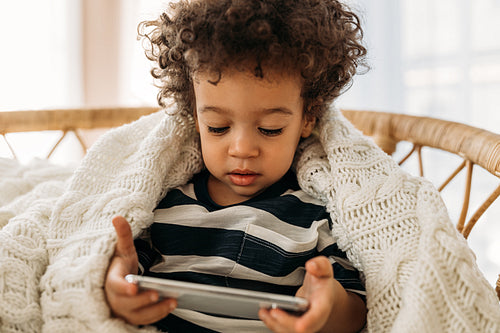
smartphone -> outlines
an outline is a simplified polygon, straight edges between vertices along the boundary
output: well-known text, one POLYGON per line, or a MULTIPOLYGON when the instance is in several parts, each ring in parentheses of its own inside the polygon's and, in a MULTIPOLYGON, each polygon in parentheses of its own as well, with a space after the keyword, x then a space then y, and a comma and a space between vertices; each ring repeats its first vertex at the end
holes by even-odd
POLYGON ((259 319, 258 312, 260 308, 279 308, 298 316, 308 310, 309 304, 307 300, 303 298, 285 295, 218 286, 151 277, 130 274, 125 277, 128 282, 137 284, 140 290, 157 290, 161 298, 173 298, 177 299, 179 309, 188 309, 206 313, 222 315, 239 318, 252 319, 259 319))

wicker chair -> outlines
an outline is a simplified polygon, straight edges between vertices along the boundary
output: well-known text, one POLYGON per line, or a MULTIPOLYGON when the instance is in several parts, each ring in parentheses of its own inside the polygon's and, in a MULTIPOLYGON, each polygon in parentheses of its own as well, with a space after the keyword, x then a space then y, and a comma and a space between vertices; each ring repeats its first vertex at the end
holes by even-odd
MULTIPOLYGON (((370 111, 342 110, 343 114, 359 129, 366 135, 371 136, 378 145, 387 153, 392 155, 395 151, 398 142, 404 141, 412 144, 412 148, 398 163, 403 164, 412 155, 417 154, 420 175, 424 176, 422 156, 422 148, 427 147, 446 151, 461 157, 461 163, 438 188, 441 192, 465 167, 466 175, 463 203, 460 216, 456 225, 458 229, 466 239, 480 217, 500 195, 500 135, 464 124, 431 118, 370 111), (474 165, 487 170, 498 185, 466 222, 466 218, 468 214, 474 165)), ((0 112, 0 132, 15 158, 16 154, 5 135, 14 132, 57 130, 62 132, 60 139, 54 145, 46 157, 49 158, 69 131, 74 133, 85 152, 88 148, 79 131, 90 129, 115 127, 132 121, 144 115, 157 111, 157 107, 140 107, 138 108, 107 108, 29 111, 0 112)), ((497 293, 500 299, 500 277, 496 286, 497 293)))
MULTIPOLYGON (((395 152, 397 143, 403 141, 411 143, 412 147, 408 153, 399 161, 400 165, 406 162, 410 156, 417 154, 420 176, 424 176, 424 172, 422 156, 422 148, 427 147, 445 151, 459 156, 463 160, 460 164, 438 188, 441 192, 465 167, 466 177, 463 201, 460 216, 456 224, 456 228, 466 239, 478 220, 483 214, 500 195, 500 135, 481 129, 463 124, 434 118, 370 111, 343 110, 343 114, 359 129, 366 135, 371 136, 376 143, 387 153, 391 155, 395 152), (488 171, 497 185, 495 189, 482 203, 466 222, 470 199, 474 164, 488 171)), ((497 294, 500 300, 500 275, 496 284, 497 294)))
POLYGON ((89 145, 83 138, 82 131, 97 129, 106 129, 119 126, 133 121, 144 115, 149 114, 158 110, 158 108, 150 107, 130 107, 128 108, 103 108, 81 109, 34 110, 20 111, 0 112, 0 133, 10 150, 13 157, 17 158, 16 153, 12 146, 7 139, 6 134, 20 132, 51 131, 61 131, 61 135, 59 139, 52 147, 46 158, 50 158, 54 151, 70 132, 74 133, 84 151, 87 151, 89 145))

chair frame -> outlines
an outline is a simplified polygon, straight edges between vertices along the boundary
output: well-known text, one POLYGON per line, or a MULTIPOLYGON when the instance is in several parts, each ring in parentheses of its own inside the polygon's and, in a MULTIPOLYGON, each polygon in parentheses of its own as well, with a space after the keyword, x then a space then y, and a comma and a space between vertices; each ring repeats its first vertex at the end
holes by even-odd
POLYGON ((51 131, 61 131, 62 133, 59 139, 52 147, 46 158, 48 159, 53 153, 69 132, 74 133, 85 153, 89 147, 82 138, 81 131, 93 129, 104 129, 119 126, 133 121, 142 116, 158 111, 158 107, 118 107, 116 108, 94 108, 72 109, 34 110, 0 112, 0 136, 2 136, 14 158, 17 159, 15 151, 7 138, 6 134, 20 132, 51 131))
POLYGON ((456 226, 466 239, 478 220, 488 208, 500 195, 500 184, 486 199, 465 224, 467 213, 468 213, 474 165, 480 166, 496 177, 500 179, 500 135, 486 130, 459 123, 433 118, 371 111, 343 110, 343 114, 359 129, 366 135, 371 136, 378 145, 387 153, 393 155, 398 142, 404 141, 412 143, 412 149, 398 162, 401 166, 410 156, 417 154, 418 158, 420 176, 424 176, 422 153, 422 147, 429 147, 446 151, 462 157, 462 162, 438 188, 440 192, 466 167, 466 184, 460 217, 456 226))

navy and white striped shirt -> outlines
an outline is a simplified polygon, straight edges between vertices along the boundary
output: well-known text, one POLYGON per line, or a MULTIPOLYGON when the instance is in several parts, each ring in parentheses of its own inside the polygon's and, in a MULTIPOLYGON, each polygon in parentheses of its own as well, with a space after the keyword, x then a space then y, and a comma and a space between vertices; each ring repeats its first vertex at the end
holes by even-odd
MULTIPOLYGON (((220 206, 211 200, 207 190, 208 171, 194 176, 190 183, 169 192, 154 211, 154 224, 135 242, 143 275, 223 286, 294 295, 303 282, 306 261, 319 255, 327 256, 332 263, 335 277, 345 289, 364 295, 364 287, 356 270, 350 265, 345 253, 339 250, 331 235, 331 221, 329 215, 319 201, 309 196, 299 188, 295 175, 291 171, 260 195, 247 201, 232 206, 220 206)), ((208 331, 170 314, 156 325, 170 332, 183 331, 208 331)))

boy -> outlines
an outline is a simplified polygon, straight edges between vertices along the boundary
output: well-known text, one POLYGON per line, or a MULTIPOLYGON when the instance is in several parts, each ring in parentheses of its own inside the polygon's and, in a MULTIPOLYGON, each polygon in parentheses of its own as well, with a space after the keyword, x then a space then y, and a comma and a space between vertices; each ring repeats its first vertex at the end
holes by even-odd
MULTIPOLYGON (((133 324, 155 324, 158 328, 172 331, 211 331, 198 320, 168 315, 177 306, 173 299, 159 301, 155 292, 137 293, 136 287, 125 282, 124 275, 138 272, 138 252, 142 274, 226 285, 240 285, 257 290, 281 288, 286 292, 309 298, 311 307, 302 317, 295 317, 277 309, 260 311, 259 315, 265 325, 275 332, 357 331, 363 327, 366 316, 366 308, 360 294, 364 293, 358 277, 332 239, 329 216, 319 202, 300 191, 291 168, 298 142, 312 133, 316 120, 351 79, 365 50, 360 43, 361 33, 356 16, 337 1, 194 1, 175 4, 172 18, 164 14, 159 21, 144 24, 158 26, 148 37, 153 45, 149 58, 159 61, 152 74, 163 82, 158 102, 164 106, 167 98, 173 97, 180 113, 193 116, 199 134, 205 171, 195 176, 190 183, 168 193, 155 210, 155 220, 145 237, 134 244, 128 224, 120 216, 113 220, 119 242, 107 274, 105 288, 108 302, 114 314, 133 324), (265 267, 252 267, 256 263, 261 263, 267 248, 279 248, 272 253, 285 253, 278 263, 270 263, 265 267), (210 240, 198 248, 188 243, 197 237, 210 240), (297 206, 301 208, 294 216, 282 216, 297 206), (278 272, 271 274, 267 269, 277 265, 278 272), (249 238, 261 246, 249 247, 249 238), (207 251, 212 254, 204 256, 195 251, 207 251), (283 212, 274 212, 277 205, 283 212), (254 259, 245 262, 246 256, 254 259)), ((238 331, 246 321, 222 329, 238 331)), ((228 322, 220 319, 221 327, 228 322)))

